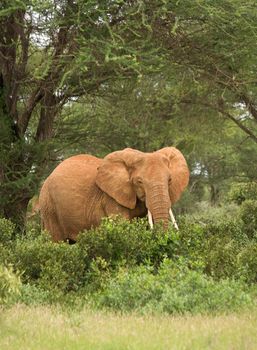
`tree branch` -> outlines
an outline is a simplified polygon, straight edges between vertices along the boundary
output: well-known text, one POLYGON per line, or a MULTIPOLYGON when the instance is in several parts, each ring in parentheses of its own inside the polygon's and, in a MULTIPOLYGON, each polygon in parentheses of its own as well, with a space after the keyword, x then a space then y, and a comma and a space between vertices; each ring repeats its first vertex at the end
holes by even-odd
POLYGON ((202 105, 202 106, 210 108, 220 113, 224 116, 232 121, 242 130, 256 143, 257 143, 257 136, 249 129, 233 116, 222 107, 221 107, 217 105, 213 105, 209 103, 204 102, 194 101, 186 99, 182 99, 181 102, 182 103, 195 104, 202 105))
POLYGON ((218 111, 229 119, 233 121, 237 126, 247 134, 248 134, 251 139, 255 142, 257 143, 257 136, 255 136, 251 130, 250 130, 234 117, 229 113, 223 110, 218 109, 218 111))
POLYGON ((239 98, 244 102, 247 108, 253 117, 256 122, 257 122, 257 107, 256 107, 254 102, 244 93, 240 94, 239 93, 239 98))
MULTIPOLYGON (((71 25, 70 21, 65 21, 65 17, 69 16, 71 6, 73 6, 73 1, 69 0, 62 18, 63 22, 68 23, 68 25, 62 26, 58 31, 56 40, 54 43, 54 50, 51 65, 46 76, 43 80, 39 80, 33 92, 26 103, 25 108, 19 119, 19 125, 20 131, 23 135, 27 128, 34 109, 39 102, 42 101, 41 105, 40 118, 35 138, 39 140, 50 137, 49 128, 53 121, 55 116, 53 112, 54 103, 56 104, 55 94, 58 84, 63 73, 63 68, 67 62, 62 59, 63 52, 66 48, 69 41, 69 37, 68 35, 71 25)), ((24 41, 24 57, 26 57, 26 44, 24 41)))

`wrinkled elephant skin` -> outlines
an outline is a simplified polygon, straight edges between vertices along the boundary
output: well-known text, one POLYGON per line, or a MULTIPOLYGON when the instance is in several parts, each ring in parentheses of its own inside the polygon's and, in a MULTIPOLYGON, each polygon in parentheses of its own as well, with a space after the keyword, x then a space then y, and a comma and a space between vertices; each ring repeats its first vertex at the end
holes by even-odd
POLYGON ((129 148, 109 154, 103 160, 90 155, 78 155, 67 159, 57 166, 43 184, 39 198, 39 206, 43 228, 49 231, 54 241, 58 241, 70 239, 75 240, 80 231, 99 225, 102 217, 119 214, 128 219, 146 216, 148 211, 153 224, 162 221, 167 228, 172 205, 179 199, 189 180, 189 172, 186 161, 180 151, 173 147, 167 147, 152 153, 146 153, 129 148))

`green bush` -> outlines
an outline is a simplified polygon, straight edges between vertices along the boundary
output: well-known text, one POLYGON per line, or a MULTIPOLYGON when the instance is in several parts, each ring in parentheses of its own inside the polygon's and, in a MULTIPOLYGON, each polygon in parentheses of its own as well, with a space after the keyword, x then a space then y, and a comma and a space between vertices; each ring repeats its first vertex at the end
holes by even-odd
POLYGON ((19 302, 28 305, 44 305, 48 304, 57 299, 58 296, 55 295, 52 290, 46 290, 39 287, 41 286, 37 286, 33 284, 28 283, 26 284, 22 284, 19 297, 18 300, 19 302))
POLYGON ((65 292, 76 291, 81 287, 85 285, 87 279, 87 275, 89 267, 89 263, 87 257, 87 253, 82 251, 78 246, 74 245, 71 246, 65 243, 61 243, 59 244, 51 244, 48 257, 42 267, 39 284, 42 288, 47 289, 52 289, 57 290, 61 292, 65 292))
POLYGON ((236 310, 243 307, 249 306, 254 304, 252 297, 245 291, 246 287, 243 282, 228 280, 215 281, 211 278, 199 272, 190 270, 182 260, 175 264, 167 258, 161 265, 157 274, 153 274, 153 268, 145 266, 138 267, 131 270, 125 269, 121 269, 117 275, 112 278, 104 291, 100 294, 96 296, 98 306, 123 311, 130 311, 135 310, 141 312, 164 313, 173 314, 190 312, 191 313, 215 313, 236 310))
MULTIPOLYGON (((206 253, 206 233, 204 227, 197 223, 188 223, 182 222, 180 225, 180 229, 178 233, 177 232, 178 238, 175 251, 173 258, 174 262, 175 261, 183 256, 184 261, 187 261, 187 265, 192 269, 202 271, 205 267, 206 253)), ((167 254, 168 259, 173 257, 167 254)))
POLYGON ((242 249, 238 255, 237 263, 237 270, 239 271, 240 275, 246 282, 251 283, 257 283, 257 243, 254 241, 252 241, 242 249))
POLYGON ((17 239, 13 248, 13 254, 11 257, 11 263, 16 266, 19 270, 23 272, 22 278, 24 282, 27 282, 39 279, 43 267, 48 259, 50 259, 53 253, 52 247, 52 243, 44 240, 45 239, 28 240, 30 239, 20 238, 22 239, 17 239))
POLYGON ((36 229, 28 230, 25 236, 18 238, 14 241, 8 259, 17 269, 23 272, 22 277, 23 282, 35 284, 46 290, 53 290, 65 293, 87 287, 88 292, 102 288, 112 273, 121 266, 133 267, 142 264, 152 264, 156 270, 165 257, 177 260, 182 254, 191 268, 203 269, 203 230, 198 224, 183 228, 179 233, 172 228, 164 233, 160 226, 150 231, 145 220, 134 220, 130 223, 123 219, 104 219, 101 227, 83 232, 79 237, 77 244, 71 245, 64 243, 53 243, 46 234, 39 235, 36 229))
POLYGON ((178 234, 172 231, 162 232, 158 227, 154 230, 148 230, 145 220, 134 221, 130 224, 127 220, 117 218, 117 220, 109 219, 104 219, 102 225, 97 228, 83 232, 79 237, 77 244, 69 245, 66 243, 53 243, 47 235, 43 234, 39 235, 37 229, 28 229, 26 235, 16 239, 13 243, 8 259, 16 268, 23 272, 22 277, 23 282, 35 284, 45 290, 52 290, 55 292, 65 293, 87 287, 88 292, 102 287, 113 271, 122 265, 131 266, 146 262, 150 262, 157 267, 165 256, 175 256, 179 238, 178 234))
POLYGON ((11 221, 4 218, 0 218, 0 243, 4 243, 5 244, 9 242, 13 239, 14 236, 15 226, 11 221))
POLYGON ((233 278, 240 279, 244 277, 244 270, 240 269, 238 257, 243 249, 249 244, 249 239, 245 232, 243 224, 240 220, 231 219, 222 223, 214 224, 215 223, 210 224, 205 227, 206 234, 205 239, 205 267, 204 272, 216 279, 233 278))
MULTIPOLYGON (((239 254, 251 244, 251 240, 247 235, 243 221, 237 218, 216 221, 206 220, 205 223, 200 224, 189 223, 186 217, 186 222, 182 222, 180 226, 179 237, 179 241, 176 250, 177 256, 182 257, 187 260, 188 267, 195 270, 204 271, 207 275, 211 276, 215 279, 234 278, 238 279, 243 278, 247 280, 246 271, 240 267, 240 263, 239 254)), ((253 259, 250 254, 247 259, 253 259)))
POLYGON ((7 267, 3 265, 0 265, 0 304, 4 304, 8 303, 12 301, 20 294, 21 284, 20 277, 19 275, 14 273, 12 266, 7 267))
MULTIPOLYGON (((107 305, 112 298, 110 286, 113 285, 115 303, 119 304, 118 291, 123 304, 126 297, 126 305, 131 305, 131 309, 143 308, 144 310, 151 309, 173 313, 176 307, 179 313, 186 309, 192 312, 197 312, 196 303, 196 294, 188 294, 188 305, 178 291, 190 289, 189 285, 195 283, 200 288, 199 295, 199 305, 203 305, 201 301, 204 297, 202 284, 206 282, 211 293, 218 293, 215 286, 229 290, 229 282, 220 281, 229 278, 233 286, 233 280, 243 281, 249 284, 256 283, 257 279, 257 266, 256 237, 247 231, 247 224, 254 221, 254 216, 246 220, 242 213, 249 215, 248 200, 240 206, 238 215, 232 219, 225 215, 226 210, 221 207, 212 218, 212 213, 205 212, 202 218, 199 213, 198 218, 188 216, 180 217, 180 230, 176 231, 170 226, 169 230, 163 232, 162 228, 157 226, 150 230, 145 220, 141 219, 129 222, 121 218, 113 219, 104 219, 101 226, 81 233, 77 243, 71 246, 66 243, 53 243, 48 235, 41 232, 38 226, 31 226, 27 228, 26 234, 13 239, 13 228, 5 221, 7 237, 0 245, 0 263, 13 265, 14 269, 23 272, 21 277, 23 282, 21 301, 28 303, 32 298, 36 303, 53 302, 59 300, 77 302, 96 293, 105 292, 104 296, 108 295, 102 305, 107 305), (174 265, 169 271, 175 271, 181 279, 177 280, 162 272, 165 259, 174 265), (175 281, 180 289, 174 289, 175 281), (190 299, 194 306, 190 310, 190 299), (140 286, 140 278, 143 282, 141 291, 140 286), (128 286, 136 285, 135 289, 128 286), (122 277, 127 284, 122 283, 122 277)), ((215 309, 219 308, 215 303, 215 309)))
POLYGON ((195 208, 193 214, 186 214, 179 218, 181 222, 190 225, 193 223, 198 223, 203 227, 209 224, 213 224, 217 225, 227 221, 231 221, 231 218, 237 218, 240 208, 240 206, 235 203, 226 203, 226 205, 220 206, 212 206, 208 201, 202 201, 204 202, 199 202, 195 204, 195 208))
POLYGON ((252 200, 248 199, 243 202, 240 209, 240 216, 244 224, 244 230, 248 237, 251 238, 257 237, 257 200, 252 200))
POLYGON ((46 290, 54 289, 64 293, 72 290, 76 290, 84 283, 85 273, 88 269, 87 254, 80 249, 78 245, 69 245, 66 243, 59 243, 57 244, 52 242, 42 235, 42 236, 32 241, 27 238, 18 239, 11 259, 12 263, 21 271, 23 271, 22 278, 25 283, 36 283, 46 290))
POLYGON ((133 220, 130 224, 126 219, 118 218, 114 219, 110 218, 104 218, 100 227, 83 232, 79 237, 78 244, 81 248, 87 251, 90 260, 101 258, 107 262, 111 268, 124 264, 132 266, 149 261, 156 266, 162 261, 163 257, 168 255, 170 257, 176 253, 176 247, 179 241, 179 234, 171 228, 169 231, 163 232, 160 226, 152 230, 148 228, 144 219, 133 220))
POLYGON ((12 248, 10 244, 4 244, 0 242, 0 264, 5 264, 9 262, 11 262, 12 250, 12 248))
POLYGON ((246 183, 237 183, 232 186, 228 194, 228 199, 240 205, 241 204, 246 200, 257 200, 257 182, 250 182, 246 183))

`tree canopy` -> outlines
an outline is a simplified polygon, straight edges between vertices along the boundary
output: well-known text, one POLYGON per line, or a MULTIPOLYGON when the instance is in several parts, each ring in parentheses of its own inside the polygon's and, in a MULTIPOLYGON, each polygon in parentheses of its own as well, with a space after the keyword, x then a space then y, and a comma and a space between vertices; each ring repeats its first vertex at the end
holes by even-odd
POLYGON ((189 162, 192 173, 190 191, 197 193, 198 199, 203 198, 205 186, 209 187, 212 201, 216 202, 220 190, 231 181, 257 181, 257 90, 256 86, 257 28, 257 10, 255 1, 247 0, 178 1, 158 0, 144 2, 140 0, 87 1, 83 0, 3 0, 0 5, 0 189, 1 193, 0 214, 22 223, 28 202, 38 190, 41 181, 58 161, 71 154, 85 151, 101 156, 111 151, 130 146, 147 152, 168 145, 174 145, 181 149, 189 162))

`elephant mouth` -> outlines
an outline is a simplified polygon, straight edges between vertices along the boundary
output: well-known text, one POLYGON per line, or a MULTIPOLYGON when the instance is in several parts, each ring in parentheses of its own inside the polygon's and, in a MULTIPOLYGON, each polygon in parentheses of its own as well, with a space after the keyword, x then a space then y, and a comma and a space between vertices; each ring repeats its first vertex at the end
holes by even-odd
MULTIPOLYGON (((169 210, 169 215, 174 226, 176 230, 178 230, 178 226, 173 213, 171 207, 169 210)), ((148 210, 148 220, 150 228, 153 229, 153 217, 149 209, 148 210)))
POLYGON ((138 199, 143 202, 147 201, 146 200, 146 195, 140 195, 142 196, 138 196, 138 199))

